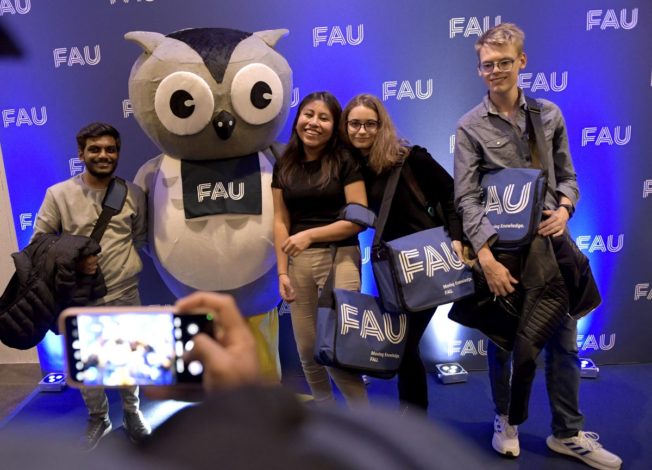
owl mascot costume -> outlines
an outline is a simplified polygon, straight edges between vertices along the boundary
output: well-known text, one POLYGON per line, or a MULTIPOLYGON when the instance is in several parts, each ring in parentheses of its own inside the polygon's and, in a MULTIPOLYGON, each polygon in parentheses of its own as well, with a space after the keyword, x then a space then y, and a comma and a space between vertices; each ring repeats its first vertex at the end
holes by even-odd
POLYGON ((132 68, 129 80, 129 94, 136 120, 163 153, 141 166, 134 180, 148 193, 150 221, 150 250, 158 271, 174 295, 180 297, 196 290, 225 292, 233 295, 256 337, 262 368, 268 378, 280 379, 280 366, 278 356, 278 287, 273 239, 273 210, 271 182, 275 153, 273 143, 285 122, 289 111, 292 86, 292 72, 287 62, 273 47, 288 31, 284 29, 248 33, 231 29, 203 28, 182 30, 166 35, 154 32, 128 32, 124 38, 137 44, 144 50, 132 68))

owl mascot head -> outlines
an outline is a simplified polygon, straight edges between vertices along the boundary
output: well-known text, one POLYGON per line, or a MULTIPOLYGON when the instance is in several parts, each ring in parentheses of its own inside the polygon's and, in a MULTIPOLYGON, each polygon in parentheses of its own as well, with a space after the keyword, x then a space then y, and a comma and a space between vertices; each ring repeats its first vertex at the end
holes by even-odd
POLYGON ((129 80, 129 94, 136 119, 144 131, 163 153, 144 164, 136 175, 136 182, 148 191, 150 206, 150 248, 155 264, 166 284, 177 297, 196 290, 227 292, 235 296, 244 315, 256 315, 273 309, 279 301, 273 242, 273 210, 271 183, 274 154, 271 147, 288 116, 292 86, 292 73, 287 61, 273 49, 277 41, 289 32, 283 29, 251 33, 221 28, 183 29, 167 35, 151 32, 128 32, 125 38, 138 44, 144 50, 133 66, 129 80))

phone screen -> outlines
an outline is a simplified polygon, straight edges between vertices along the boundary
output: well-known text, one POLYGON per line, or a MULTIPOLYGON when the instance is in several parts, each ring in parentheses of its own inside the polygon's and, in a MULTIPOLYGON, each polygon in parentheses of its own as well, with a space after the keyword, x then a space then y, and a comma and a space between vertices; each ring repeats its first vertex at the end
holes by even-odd
POLYGON ((192 347, 192 337, 199 332, 212 333, 212 315, 204 313, 177 314, 167 310, 140 312, 134 308, 134 312, 124 311, 113 313, 83 313, 65 318, 65 330, 69 376, 76 384, 88 386, 105 386, 110 387, 140 385, 170 385, 185 383, 201 382, 202 366, 198 361, 187 363, 183 360, 183 354, 192 347))

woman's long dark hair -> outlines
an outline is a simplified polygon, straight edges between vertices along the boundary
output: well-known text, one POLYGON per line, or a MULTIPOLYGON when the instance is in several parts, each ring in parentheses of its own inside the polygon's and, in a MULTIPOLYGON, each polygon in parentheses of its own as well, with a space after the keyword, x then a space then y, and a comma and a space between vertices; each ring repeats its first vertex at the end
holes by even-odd
POLYGON ((323 101, 333 117, 333 134, 320 154, 321 164, 320 176, 315 184, 317 188, 323 187, 329 182, 331 178, 339 172, 340 164, 340 157, 338 133, 339 123, 341 116, 341 105, 335 96, 326 91, 312 92, 304 97, 298 107, 292 126, 291 136, 281 157, 277 162, 279 181, 282 187, 286 186, 292 181, 305 157, 305 150, 296 130, 298 120, 304 107, 313 101, 323 101))

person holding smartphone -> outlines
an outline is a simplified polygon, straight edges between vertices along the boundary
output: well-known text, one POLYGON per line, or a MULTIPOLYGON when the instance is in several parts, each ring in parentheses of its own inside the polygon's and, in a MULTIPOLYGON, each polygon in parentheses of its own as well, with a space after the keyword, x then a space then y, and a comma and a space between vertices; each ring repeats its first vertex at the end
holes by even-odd
MULTIPOLYGON (((118 164, 121 141, 119 132, 109 124, 94 122, 82 128, 77 135, 78 156, 85 166, 85 171, 48 188, 34 225, 33 239, 42 234, 65 234, 90 236, 102 210, 102 202, 118 164)), ((128 189, 126 199, 121 211, 113 216, 100 241, 101 252, 97 255, 87 256, 78 262, 77 269, 80 274, 94 275, 99 269, 104 277, 107 293, 103 298, 95 301, 94 305, 117 306, 140 305, 137 276, 143 266, 137 250, 147 242, 147 230, 146 197, 140 188, 130 182, 126 182, 128 189)), ((90 450, 96 447, 99 441, 111 431, 108 400, 103 387, 81 388, 81 393, 90 415, 85 433, 81 440, 81 449, 90 450)), ((138 387, 126 387, 120 389, 124 413, 123 418, 124 427, 130 439, 135 442, 141 441, 152 431, 139 409, 138 387)))
POLYGON ((292 127, 292 134, 283 154, 274 167, 272 185, 274 208, 274 241, 276 249, 280 295, 290 306, 293 330, 302 367, 316 403, 320 404, 332 402, 334 398, 330 381, 331 376, 348 402, 367 402, 367 393, 361 377, 350 372, 320 365, 314 359, 318 294, 334 265, 334 287, 352 290, 360 290, 360 253, 357 236, 363 227, 345 220, 338 220, 341 210, 349 203, 367 205, 364 183, 358 167, 349 154, 338 145, 337 130, 341 113, 341 106, 335 97, 327 92, 315 92, 306 96, 299 105, 292 127), (337 247, 334 259, 330 248, 333 244, 337 247))
POLYGON ((155 306, 129 309, 74 308, 64 313, 64 320, 86 315, 95 316, 105 309, 109 315, 174 312, 176 318, 210 317, 212 326, 193 336, 193 345, 184 350, 183 360, 188 363, 197 361, 203 364, 202 383, 142 386, 143 393, 150 399, 164 400, 201 401, 193 406, 184 406, 159 424, 141 446, 130 446, 123 440, 111 440, 91 454, 74 452, 61 440, 64 433, 51 431, 46 425, 19 430, 9 427, 9 434, 0 432, 0 446, 3 468, 119 468, 123 470, 175 469, 212 470, 222 468, 231 470, 272 469, 360 470, 364 469, 389 470, 404 468, 423 470, 458 468, 481 468, 487 458, 445 426, 435 426, 422 415, 407 412, 398 414, 392 407, 379 406, 348 409, 337 407, 307 406, 288 388, 270 385, 263 377, 255 339, 233 296, 212 292, 195 292, 177 301, 174 307, 155 306))

